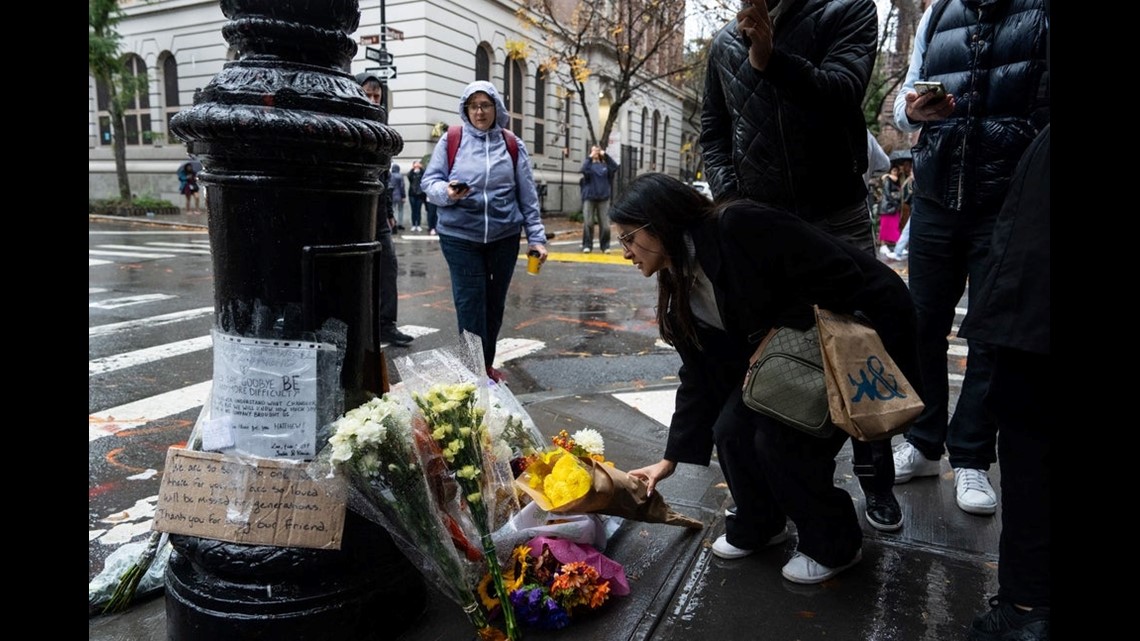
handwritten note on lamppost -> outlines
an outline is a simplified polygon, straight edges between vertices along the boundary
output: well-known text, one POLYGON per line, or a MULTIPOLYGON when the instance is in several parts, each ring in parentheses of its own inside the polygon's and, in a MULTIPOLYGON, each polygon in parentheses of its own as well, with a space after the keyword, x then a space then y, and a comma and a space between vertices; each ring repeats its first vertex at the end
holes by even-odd
POLYGON ((231 336, 214 331, 214 375, 210 409, 210 440, 204 439, 204 450, 218 450, 256 457, 308 460, 316 455, 317 406, 317 354, 321 349, 335 349, 320 343, 276 340, 231 336))

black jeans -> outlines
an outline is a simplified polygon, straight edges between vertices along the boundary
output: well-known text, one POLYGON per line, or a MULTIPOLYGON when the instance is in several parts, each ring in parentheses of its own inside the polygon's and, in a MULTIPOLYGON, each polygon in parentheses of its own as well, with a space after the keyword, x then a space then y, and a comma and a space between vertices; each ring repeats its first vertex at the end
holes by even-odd
POLYGON ((995 354, 993 372, 985 402, 998 427, 998 453, 1001 470, 1001 523, 998 574, 1000 599, 1026 606, 1050 606, 1050 433, 1056 418, 1056 405, 1051 394, 1057 387, 1049 355, 1039 355, 1012 349, 998 349, 995 354))
POLYGON ((411 224, 413 227, 417 227, 421 226, 421 210, 425 200, 424 196, 420 195, 413 195, 409 194, 408 199, 411 210, 411 224))
POLYGON ((925 409, 904 437, 928 459, 937 459, 947 450, 951 467, 987 470, 996 460, 996 424, 983 412, 982 402, 988 386, 992 367, 992 349, 983 343, 968 340, 968 359, 961 390, 953 417, 949 419, 948 347, 957 305, 965 290, 967 282, 980 284, 984 278, 985 260, 989 252, 996 212, 950 211, 925 198, 915 198, 911 221, 909 285, 917 316, 919 368, 923 382, 925 409))
POLYGON ((496 344, 503 322, 507 294, 520 253, 518 235, 487 243, 475 242, 448 235, 439 235, 440 247, 449 268, 454 303, 456 310, 459 333, 467 331, 480 337, 486 367, 492 367, 496 353, 496 344))
POLYGON ((834 483, 835 457, 848 437, 841 429, 826 439, 811 436, 752 410, 743 404, 742 395, 737 391, 730 394, 713 427, 719 462, 736 505, 736 516, 726 520, 727 541, 740 548, 755 549, 763 547, 768 539, 782 531, 789 517, 795 524, 798 536, 797 550, 825 566, 836 567, 849 563, 861 546, 862 532, 850 495, 834 483))
POLYGON ((390 230, 386 219, 380 219, 378 223, 378 239, 381 243, 380 261, 381 261, 379 290, 379 319, 381 331, 389 331, 396 328, 397 312, 398 303, 397 280, 398 265, 390 230))

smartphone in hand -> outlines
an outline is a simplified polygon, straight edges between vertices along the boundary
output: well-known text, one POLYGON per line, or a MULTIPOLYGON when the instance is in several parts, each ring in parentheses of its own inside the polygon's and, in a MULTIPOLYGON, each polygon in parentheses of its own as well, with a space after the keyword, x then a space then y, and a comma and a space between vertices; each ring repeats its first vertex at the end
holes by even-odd
POLYGON ((942 83, 940 82, 916 81, 914 86, 916 93, 920 96, 933 92, 934 96, 933 100, 935 101, 940 100, 946 97, 946 92, 942 83))
POLYGON ((453 181, 448 184, 458 192, 462 192, 468 190, 469 186, 466 182, 460 181, 453 181))

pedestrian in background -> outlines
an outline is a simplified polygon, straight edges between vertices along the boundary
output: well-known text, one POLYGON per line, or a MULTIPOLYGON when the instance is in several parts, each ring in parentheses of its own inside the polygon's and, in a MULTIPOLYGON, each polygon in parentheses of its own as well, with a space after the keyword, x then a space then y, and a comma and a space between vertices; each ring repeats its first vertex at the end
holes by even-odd
POLYGON ((826 438, 810 435, 746 407, 742 399, 742 387, 751 357, 763 337, 775 327, 808 328, 814 321, 813 305, 845 314, 859 310, 876 329, 888 351, 910 381, 916 365, 913 306, 906 286, 900 277, 873 254, 837 238, 784 210, 743 198, 717 205, 674 178, 654 173, 639 176, 610 211, 624 254, 645 277, 657 275, 657 322, 662 340, 675 347, 681 358, 680 380, 664 456, 659 462, 628 473, 647 482, 649 492, 674 472, 678 463, 708 465, 715 444, 718 460, 736 505, 736 516, 726 519, 726 532, 712 544, 717 557, 735 559, 788 539, 787 518, 795 524, 798 538, 795 555, 781 568, 785 580, 811 585, 830 579, 861 560, 862 529, 849 494, 835 484, 836 456, 850 436, 837 428, 826 438))
POLYGON ((611 233, 608 215, 612 190, 612 181, 617 172, 618 166, 600 146, 593 145, 589 156, 584 161, 580 171, 582 175, 581 194, 583 213, 583 226, 582 253, 590 253, 593 241, 593 225, 598 225, 600 249, 604 253, 608 253, 611 233))
POLYGON ((192 155, 188 153, 188 159, 181 164, 177 172, 179 183, 179 193, 185 196, 184 210, 188 214, 200 214, 200 186, 198 182, 198 174, 202 167, 200 162, 192 155), (193 207, 190 205, 193 200, 193 207))
POLYGON ((879 239, 880 253, 886 255, 891 251, 898 239, 901 229, 899 223, 901 216, 903 183, 905 179, 902 174, 902 169, 899 163, 892 162, 889 172, 881 177, 881 198, 879 210, 879 239))
POLYGON ((404 231, 404 205, 406 197, 406 191, 404 183, 404 177, 398 164, 392 163, 390 168, 390 172, 388 181, 389 193, 395 215, 396 221, 395 231, 404 231))
POLYGON ((877 195, 881 176, 888 172, 891 166, 890 158, 869 129, 867 129, 867 138, 868 163, 864 173, 864 182, 868 187, 867 205, 873 220, 877 212, 877 195))
MULTIPOLYGON (((398 263, 391 235, 396 224, 393 212, 389 189, 385 189, 378 201, 378 207, 376 237, 381 244, 380 258, 381 262, 379 290, 379 311, 380 337, 382 342, 401 347, 409 346, 415 338, 397 329, 398 297, 397 283, 398 263)), ((384 85, 376 75, 365 72, 355 76, 366 97, 372 104, 380 109, 382 120, 386 122, 387 114, 383 107, 384 97, 384 85)))
POLYGON ((920 131, 913 153, 914 188, 909 243, 909 285, 918 315, 919 352, 925 389, 925 408, 893 454, 897 483, 919 477, 940 475, 942 453, 948 452, 958 508, 971 514, 993 515, 999 501, 986 473, 996 459, 997 425, 981 407, 991 377, 992 349, 981 341, 967 340, 969 355, 954 413, 950 417, 947 355, 957 306, 969 281, 971 287, 984 281, 995 220, 1008 191, 1013 170, 1034 137, 1049 121, 1049 96, 1045 90, 1048 23, 1043 0, 940 0, 925 10, 917 26, 909 68, 894 104, 894 122, 904 132, 920 131), (943 91, 915 92, 917 81, 941 81, 943 91))
POLYGON ((415 232, 421 232, 421 212, 424 201, 424 196, 421 185, 421 181, 423 174, 423 163, 418 159, 413 162, 412 169, 406 174, 407 182, 407 197, 411 211, 411 229, 415 232))
MULTIPOLYGON (((750 3, 714 37, 710 47, 701 122, 701 146, 707 177, 717 202, 741 196, 791 212, 820 229, 877 257, 871 211, 868 207, 868 132, 861 107, 877 54, 878 19, 874 0, 772 0, 750 3)), ((889 441, 853 444, 853 460, 865 499, 865 518, 876 529, 891 531, 902 528, 903 514, 894 492, 894 465, 889 441)), ((731 541, 724 541, 712 551, 732 555, 731 541)))
POLYGON ((547 257, 545 228, 542 223, 535 182, 525 144, 507 129, 510 119, 499 92, 489 81, 476 81, 467 85, 458 103, 462 124, 450 127, 437 143, 421 182, 427 200, 438 205, 437 231, 441 250, 448 264, 459 332, 471 332, 481 339, 487 376, 498 382, 505 380, 502 372, 493 367, 498 337, 502 326, 508 290, 520 252, 520 234, 526 234, 528 252, 538 252, 541 262, 547 257), (448 139, 455 136, 460 137, 453 161, 448 158, 448 139), (517 161, 508 144, 507 136, 513 139, 512 146, 517 146, 517 161))

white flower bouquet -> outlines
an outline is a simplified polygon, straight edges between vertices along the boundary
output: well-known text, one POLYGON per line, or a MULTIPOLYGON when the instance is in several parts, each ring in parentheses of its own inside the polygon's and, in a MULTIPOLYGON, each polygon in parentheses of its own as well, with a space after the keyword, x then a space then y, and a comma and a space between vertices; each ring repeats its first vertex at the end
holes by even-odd
POLYGON ((465 549, 462 531, 446 508, 447 496, 440 483, 432 483, 417 443, 412 411, 405 395, 390 392, 349 411, 335 422, 325 455, 329 465, 346 477, 354 493, 349 501, 354 510, 386 527, 405 553, 442 592, 461 606, 483 639, 502 637, 489 623, 473 591, 483 573, 480 556, 465 549))

